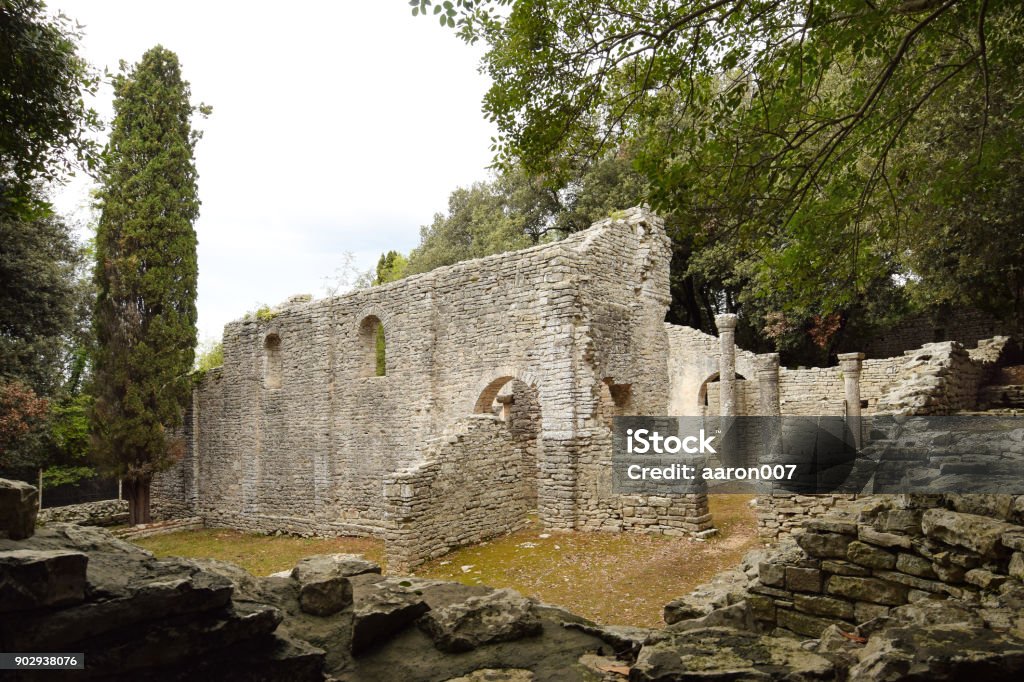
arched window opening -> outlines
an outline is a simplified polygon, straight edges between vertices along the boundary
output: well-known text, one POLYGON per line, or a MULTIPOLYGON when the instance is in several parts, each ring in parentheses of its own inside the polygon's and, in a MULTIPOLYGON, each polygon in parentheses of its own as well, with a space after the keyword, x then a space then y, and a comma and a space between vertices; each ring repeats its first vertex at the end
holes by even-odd
POLYGON ((283 363, 280 337, 275 333, 271 333, 266 336, 264 343, 264 386, 268 389, 279 389, 282 385, 283 363))
POLYGON ((368 377, 385 376, 387 372, 386 349, 386 339, 383 325, 378 317, 371 315, 364 318, 360 325, 360 337, 363 350, 363 355, 361 376, 368 377))

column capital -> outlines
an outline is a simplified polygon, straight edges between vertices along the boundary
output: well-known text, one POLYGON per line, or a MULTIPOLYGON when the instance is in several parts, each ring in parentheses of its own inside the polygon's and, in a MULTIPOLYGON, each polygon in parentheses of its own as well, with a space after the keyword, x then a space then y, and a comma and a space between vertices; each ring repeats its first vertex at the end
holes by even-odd
POLYGON ((735 329, 737 325, 738 317, 736 314, 729 313, 719 314, 715 316, 715 322, 719 332, 736 330, 735 329))
POLYGON ((839 362, 841 370, 845 372, 859 372, 862 368, 862 362, 865 357, 865 353, 843 353, 838 355, 839 362))

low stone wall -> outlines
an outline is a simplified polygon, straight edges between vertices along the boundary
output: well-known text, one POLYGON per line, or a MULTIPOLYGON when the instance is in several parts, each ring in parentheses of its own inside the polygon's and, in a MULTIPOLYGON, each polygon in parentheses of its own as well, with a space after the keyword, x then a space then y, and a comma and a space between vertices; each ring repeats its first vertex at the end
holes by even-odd
POLYGON ((128 504, 127 500, 105 500, 96 502, 85 503, 44 509, 39 512, 38 523, 64 522, 90 526, 110 526, 128 523, 129 517, 128 504))
POLYGON ((748 599, 755 620, 767 629, 780 628, 815 638, 832 624, 848 629, 877 617, 889 615, 891 610, 904 604, 936 600, 954 600, 977 611, 988 628, 1024 634, 1024 614, 1000 604, 1005 588, 1024 580, 1024 497, 974 495, 933 497, 894 496, 876 500, 857 515, 845 512, 810 520, 796 540, 802 552, 783 552, 759 565, 757 581, 749 589, 748 599))
POLYGON ((777 540, 781 535, 802 533, 808 521, 823 515, 837 511, 851 511, 870 503, 864 497, 858 499, 856 495, 807 495, 778 493, 773 495, 762 495, 756 499, 756 512, 758 535, 767 540, 777 540))
POLYGON ((524 475, 523 445, 500 418, 490 415, 476 415, 459 420, 453 435, 437 439, 426 447, 426 462, 413 468, 384 477, 385 514, 392 524, 384 531, 388 571, 407 571, 434 557, 440 556, 457 547, 476 542, 523 527, 531 510, 531 491, 522 488, 532 479, 524 475))
POLYGON ((124 540, 132 540, 183 531, 200 529, 204 527, 203 519, 199 517, 188 517, 155 522, 148 524, 141 524, 113 531, 113 535, 124 540))

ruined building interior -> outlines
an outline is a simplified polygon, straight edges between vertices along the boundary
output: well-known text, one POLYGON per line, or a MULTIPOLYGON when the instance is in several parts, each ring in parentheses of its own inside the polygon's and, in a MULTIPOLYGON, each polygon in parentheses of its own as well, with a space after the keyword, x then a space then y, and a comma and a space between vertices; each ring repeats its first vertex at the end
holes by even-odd
MULTIPOLYGON (((719 337, 664 322, 669 299, 670 244, 660 218, 643 208, 621 212, 559 242, 460 263, 388 284, 317 301, 297 295, 268 315, 248 317, 225 326, 223 367, 209 371, 197 385, 183 432, 188 446, 182 462, 155 480, 153 502, 163 515, 201 519, 204 524, 264 532, 383 537, 390 567, 408 569, 459 546, 522 527, 532 512, 548 528, 692 534, 714 533, 705 495, 621 495, 611 487, 611 417, 618 415, 855 415, 902 411, 949 412, 972 407, 986 371, 998 358, 1007 340, 1002 336, 967 352, 956 343, 934 344, 924 361, 911 361, 908 355, 868 359, 861 353, 841 354, 838 368, 780 369, 778 354, 755 354, 735 348, 735 315, 718 315, 719 337), (376 340, 385 338, 385 358, 379 365, 376 340)), ((770 534, 772 519, 762 519, 762 530, 770 534)))

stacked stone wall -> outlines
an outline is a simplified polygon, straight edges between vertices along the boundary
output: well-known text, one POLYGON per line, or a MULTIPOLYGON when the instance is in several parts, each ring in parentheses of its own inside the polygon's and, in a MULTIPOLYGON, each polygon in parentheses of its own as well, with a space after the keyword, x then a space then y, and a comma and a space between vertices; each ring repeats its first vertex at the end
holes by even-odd
POLYGON ((779 627, 808 637, 817 637, 832 624, 849 630, 872 619, 882 617, 905 604, 947 601, 975 610, 991 629, 1024 633, 1024 615, 1017 609, 1007 609, 999 602, 1006 589, 1024 579, 1024 496, 947 496, 940 499, 894 496, 876 500, 857 515, 837 514, 807 521, 806 532, 796 537, 801 551, 783 551, 759 566, 757 581, 750 588, 749 600, 755 619, 767 628, 779 627))
POLYGON ((444 554, 456 547, 480 541, 521 528, 527 523, 534 492, 528 489, 531 479, 524 475, 524 454, 521 440, 515 437, 507 423, 492 415, 477 415, 465 418, 458 433, 437 440, 428 445, 425 462, 386 477, 384 481, 385 510, 393 523, 384 536, 389 571, 407 571, 427 560, 444 554))
POLYGON ((979 388, 990 370, 985 362, 973 360, 968 352, 957 342, 927 343, 919 349, 906 352, 896 380, 879 400, 876 409, 879 414, 944 415, 976 408, 979 388))
POLYGON ((865 498, 858 499, 854 494, 808 495, 777 493, 770 495, 762 495, 757 498, 756 518, 759 536, 768 541, 775 541, 785 535, 797 535, 804 532, 808 520, 834 512, 854 510, 869 503, 865 498))

